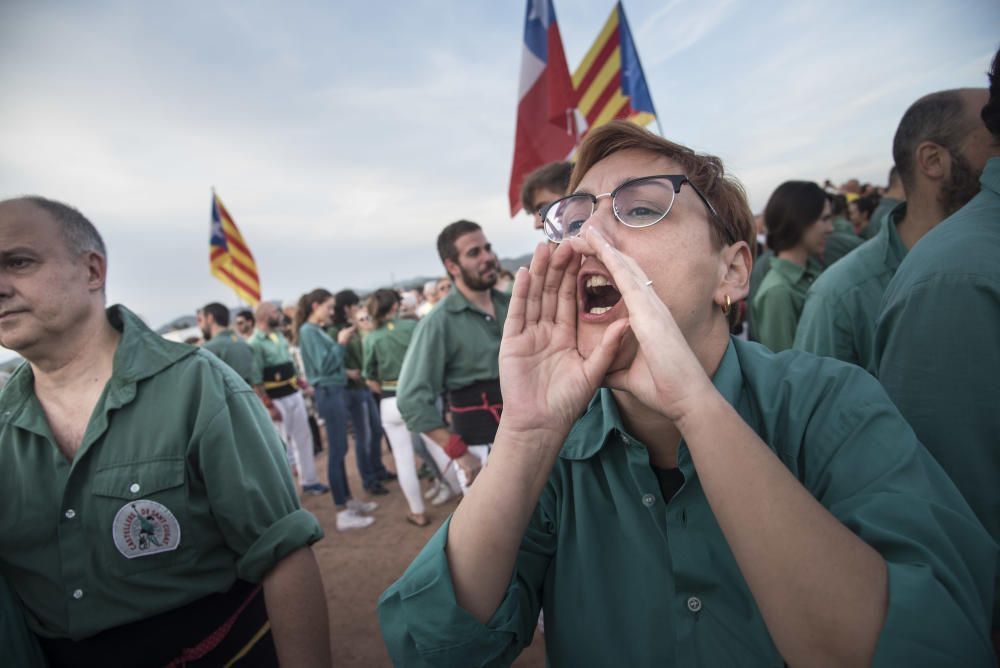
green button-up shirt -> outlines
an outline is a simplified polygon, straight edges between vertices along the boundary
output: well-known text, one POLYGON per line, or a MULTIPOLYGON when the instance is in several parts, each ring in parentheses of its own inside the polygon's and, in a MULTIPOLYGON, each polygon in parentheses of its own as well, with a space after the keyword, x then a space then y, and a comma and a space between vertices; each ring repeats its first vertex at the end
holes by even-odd
POLYGON ((368 335, 364 340, 364 377, 381 382, 383 386, 395 384, 398 380, 407 351, 417 325, 415 321, 407 319, 397 319, 386 323, 368 335))
POLYGON ((108 320, 123 333, 113 360, 113 372, 87 426, 81 446, 71 462, 60 451, 34 392, 31 366, 20 365, 0 396, 0 571, 24 602, 30 627, 41 636, 79 639, 185 605, 213 593, 227 591, 237 578, 259 582, 283 557, 323 536, 317 520, 300 507, 280 439, 254 392, 227 366, 212 354, 159 337, 123 306, 108 308, 108 320))
POLYGON ((823 254, 823 266, 827 268, 831 266, 863 244, 864 240, 856 235, 852 232, 848 233, 836 231, 828 235, 823 254))
MULTIPOLYGON (((348 370, 356 370, 361 371, 363 366, 363 340, 359 331, 355 330, 344 349, 344 367, 348 370)), ((347 387, 350 389, 361 389, 367 387, 362 377, 356 380, 347 377, 347 387)), ((333 325, 326 330, 331 339, 337 342, 337 336, 341 330, 347 327, 348 325, 341 326, 333 325)))
MULTIPOLYGON (((879 380, 926 447, 950 475, 991 534, 1000 543, 1000 319, 1000 158, 990 159, 981 177, 981 191, 964 207, 926 234, 910 251, 887 288, 878 319, 875 338, 875 356, 879 380)), ((1000 629, 1000 584, 998 580, 993 626, 1000 629)))
POLYGON ((254 370, 254 356, 253 351, 243 339, 229 329, 223 329, 204 344, 203 348, 213 353, 232 368, 242 378, 249 384, 253 384, 255 378, 259 378, 260 374, 254 370))
POLYGON ((754 338, 776 352, 792 347, 798 320, 803 308, 807 291, 821 271, 819 264, 812 259, 803 267, 784 259, 774 257, 770 264, 770 269, 760 285, 751 305, 751 315, 754 338))
POLYGON ((875 237, 890 213, 895 207, 902 203, 902 201, 889 197, 882 197, 873 212, 866 227, 861 232, 861 237, 865 239, 871 239, 875 237))
POLYGON ((445 425, 434 403, 443 391, 462 388, 476 382, 499 378, 498 358, 501 335, 511 295, 491 289, 491 298, 495 313, 495 318, 474 307, 457 288, 451 290, 445 299, 418 323, 400 374, 397 398, 397 405, 410 431, 427 432, 445 425))
POLYGON ((29 629, 25 621, 20 602, 10 589, 4 578, 0 577, 0 651, 5 665, 17 667, 45 666, 45 661, 36 637, 29 629))
POLYGON ((897 234, 896 226, 905 214, 905 202, 896 208, 874 238, 822 273, 808 291, 804 308, 797 328, 794 345, 796 349, 836 358, 862 367, 873 373, 875 323, 884 292, 900 263, 908 251, 897 234))
POLYGON ((335 386, 342 387, 346 386, 347 380, 344 364, 345 349, 328 335, 323 329, 316 325, 306 322, 299 331, 299 341, 306 377, 313 386, 335 386))
POLYGON ((266 367, 289 363, 293 363, 287 339, 278 331, 267 333, 256 329, 247 341, 253 351, 254 369, 255 376, 253 384, 260 384, 263 380, 261 376, 262 372, 266 367))
MULTIPOLYGON (((540 606, 545 610, 545 643, 550 666, 779 666, 784 664, 704 493, 687 446, 682 441, 677 458, 685 483, 671 500, 664 502, 646 447, 624 429, 611 391, 602 390, 569 434, 524 535, 506 596, 488 623, 481 624, 456 604, 445 548, 449 524, 440 529, 400 579, 380 597, 379 612, 383 637, 396 666, 506 666, 531 641, 540 606)), ((950 480, 919 443, 875 379, 855 366, 794 351, 776 355, 756 344, 733 339, 713 379, 715 386, 809 492, 834 516, 885 558, 888 572, 888 609, 873 663, 880 666, 943 665, 991 665, 992 649, 987 630, 996 548, 950 480)))

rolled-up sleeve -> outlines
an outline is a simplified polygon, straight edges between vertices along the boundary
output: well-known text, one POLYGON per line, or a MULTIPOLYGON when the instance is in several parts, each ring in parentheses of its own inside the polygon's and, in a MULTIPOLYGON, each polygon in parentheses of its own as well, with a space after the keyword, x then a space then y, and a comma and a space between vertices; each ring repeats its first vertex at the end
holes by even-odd
POLYGON ((514 572, 504 598, 489 621, 483 625, 456 602, 445 548, 451 519, 439 529, 400 579, 387 589, 379 599, 378 610, 383 638, 396 666, 509 666, 523 649, 531 644, 541 605, 541 590, 555 540, 539 506, 530 523, 519 551, 514 572))
POLYGON ((211 508, 226 543, 238 556, 236 566, 239 577, 252 582, 260 581, 281 559, 302 547, 318 541, 324 534, 315 516, 301 509, 278 434, 254 394, 244 390, 228 393, 224 410, 215 415, 204 432, 196 436, 199 462, 211 508))

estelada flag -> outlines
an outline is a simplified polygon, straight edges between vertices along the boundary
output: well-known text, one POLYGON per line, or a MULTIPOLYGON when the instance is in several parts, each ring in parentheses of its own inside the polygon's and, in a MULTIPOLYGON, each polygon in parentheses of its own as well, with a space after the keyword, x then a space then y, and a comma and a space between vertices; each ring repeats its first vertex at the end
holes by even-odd
POLYGON ((509 189, 509 197, 512 217, 521 208, 520 191, 523 179, 531 171, 550 162, 568 159, 577 141, 576 120, 573 101, 574 94, 552 0, 527 0, 520 78, 520 86, 514 154, 509 189))
POLYGON ((622 4, 618 1, 597 38, 572 76, 576 97, 576 105, 583 119, 581 123, 583 132, 615 119, 625 119, 644 126, 656 120, 656 114, 622 4))
POLYGON ((259 304, 261 294, 259 277, 255 261, 240 231, 217 195, 213 192, 212 214, 210 243, 210 269, 212 274, 225 284, 235 290, 239 298, 253 306, 259 304))

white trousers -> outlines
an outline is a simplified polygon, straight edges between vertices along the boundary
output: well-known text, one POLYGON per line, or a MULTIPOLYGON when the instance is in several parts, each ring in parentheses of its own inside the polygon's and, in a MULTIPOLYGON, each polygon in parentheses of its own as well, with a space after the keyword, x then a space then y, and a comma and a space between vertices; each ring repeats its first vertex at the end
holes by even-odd
POLYGON ((382 399, 380 403, 381 424, 384 432, 390 443, 399 484, 412 514, 423 514, 426 510, 418 479, 414 453, 411 436, 397 407, 395 396, 382 399))
MULTIPOLYGON (((452 487, 453 491, 460 491, 464 495, 470 486, 463 471, 455 464, 440 446, 425 434, 421 434, 429 452, 437 464, 445 481, 452 487)), ((478 458, 485 468, 491 444, 482 445, 468 445, 468 452, 478 458)))
POLYGON ((314 459, 314 447, 312 435, 309 425, 307 410, 301 391, 279 398, 272 398, 272 403, 281 415, 283 420, 275 423, 288 446, 292 456, 292 460, 298 469, 300 484, 304 486, 318 483, 314 459))

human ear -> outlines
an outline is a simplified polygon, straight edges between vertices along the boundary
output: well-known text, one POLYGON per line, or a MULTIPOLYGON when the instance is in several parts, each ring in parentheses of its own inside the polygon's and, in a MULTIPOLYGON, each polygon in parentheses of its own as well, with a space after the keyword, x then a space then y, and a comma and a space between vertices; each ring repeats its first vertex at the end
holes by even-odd
POLYGON ((107 268, 107 262, 105 257, 98 253, 93 251, 87 251, 84 260, 87 272, 87 282, 89 290, 103 292, 106 284, 107 268))
POLYGON ((457 263, 449 259, 444 259, 444 265, 448 273, 453 279, 457 278, 460 274, 460 269, 457 263))
POLYGON ((716 303, 721 306, 725 304, 727 296, 732 304, 747 297, 749 289, 749 280, 753 262, 752 254, 746 241, 738 241, 723 248, 720 254, 722 274, 719 285, 713 297, 716 303))
POLYGON ((914 154, 914 161, 918 171, 930 180, 937 181, 945 178, 950 167, 950 156, 945 148, 931 141, 925 141, 918 144, 914 154))

